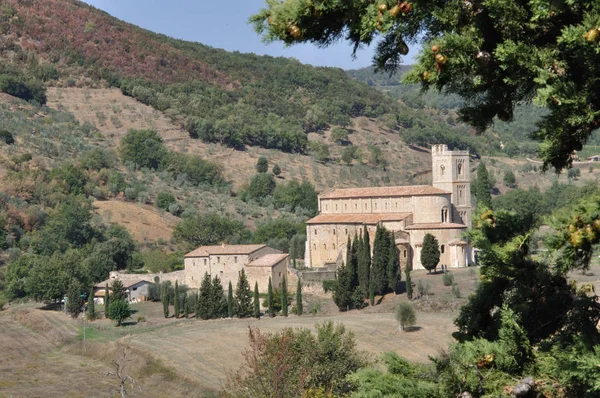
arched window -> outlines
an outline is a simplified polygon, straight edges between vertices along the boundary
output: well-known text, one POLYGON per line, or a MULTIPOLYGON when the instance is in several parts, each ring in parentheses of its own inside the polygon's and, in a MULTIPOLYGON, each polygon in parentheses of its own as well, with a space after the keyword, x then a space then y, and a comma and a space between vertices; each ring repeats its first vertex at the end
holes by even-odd
POLYGON ((457 167, 458 175, 462 175, 463 167, 462 163, 458 163, 457 167))
POLYGON ((403 257, 406 258, 407 256, 407 250, 404 250, 403 253, 403 257))
POLYGON ((313 244, 313 249, 316 250, 316 244, 313 244))
POLYGON ((440 176, 443 176, 445 171, 445 167, 444 165, 440 165, 440 176))
POLYGON ((334 243, 333 245, 333 250, 337 249, 336 248, 336 246, 334 243))
POLYGON ((441 254, 444 254, 445 250, 445 245, 441 245, 440 250, 441 254))
POLYGON ((325 243, 324 246, 325 251, 327 248, 325 243))
POLYGON ((448 222, 448 209, 447 207, 443 207, 441 210, 441 221, 445 223, 446 222, 448 222))
POLYGON ((333 235, 336 235, 336 231, 337 230, 333 229, 333 235))

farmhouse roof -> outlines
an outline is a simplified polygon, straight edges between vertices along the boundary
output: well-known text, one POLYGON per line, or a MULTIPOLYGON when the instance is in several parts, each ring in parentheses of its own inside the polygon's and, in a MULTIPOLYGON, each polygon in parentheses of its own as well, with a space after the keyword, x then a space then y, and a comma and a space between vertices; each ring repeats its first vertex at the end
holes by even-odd
POLYGON ((413 224, 406 226, 407 231, 408 230, 431 229, 465 229, 468 227, 464 224, 450 223, 441 222, 437 223, 419 223, 413 224))
POLYGON ((289 254, 283 253, 277 253, 275 254, 268 254, 261 257, 247 264, 248 267, 272 267, 278 264, 286 258, 289 257, 289 254))
POLYGON ((358 188, 336 189, 320 196, 322 199, 353 198, 376 197, 390 197, 413 196, 421 196, 441 194, 450 194, 451 192, 427 185, 415 185, 413 186, 374 187, 358 188))
MULTIPOLYGON (((126 289, 143 282, 149 283, 149 284, 153 282, 141 279, 133 279, 135 280, 131 280, 127 281, 121 280, 123 287, 126 289)), ((108 285, 111 290, 113 281, 121 279, 108 279, 95 285, 95 288, 103 289, 108 285)))
POLYGON ((267 246, 264 244, 255 244, 253 245, 224 245, 202 246, 186 254, 184 257, 204 257, 212 255, 218 255, 237 254, 242 255, 246 254, 250 254, 262 248, 267 246))
POLYGON ((354 213, 352 214, 321 214, 307 221, 307 224, 377 224, 378 222, 393 221, 401 221, 412 215, 412 213, 367 213, 363 214, 359 213, 354 213))

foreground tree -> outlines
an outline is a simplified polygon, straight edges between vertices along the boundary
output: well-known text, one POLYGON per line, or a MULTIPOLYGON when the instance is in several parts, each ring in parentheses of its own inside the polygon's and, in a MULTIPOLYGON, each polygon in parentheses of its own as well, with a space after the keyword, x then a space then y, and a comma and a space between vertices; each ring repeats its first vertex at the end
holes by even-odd
POLYGON ((210 275, 207 273, 205 273, 199 290, 199 294, 198 313, 200 318, 204 320, 210 319, 212 316, 212 285, 210 275))
POLYGON ((387 287, 391 292, 396 292, 397 283, 400 278, 400 272, 399 274, 400 267, 399 254, 393 231, 389 235, 389 245, 388 262, 386 271, 387 287))
POLYGON ((229 281, 228 290, 228 296, 227 300, 228 310, 228 317, 231 318, 234 316, 234 301, 232 285, 231 281, 229 281))
POLYGON ((251 18, 256 30, 271 41, 280 40, 288 44, 310 42, 326 46, 345 36, 356 50, 381 35, 374 59, 377 68, 391 72, 397 70, 408 51, 408 43, 414 44, 425 41, 417 62, 404 79, 409 82, 419 82, 424 90, 431 88, 461 96, 465 100, 459 116, 482 133, 492 124, 496 116, 503 121, 512 121, 514 107, 519 104, 533 102, 548 109, 533 136, 543 141, 541 153, 545 167, 552 165, 559 170, 570 163, 573 150, 581 150, 592 132, 600 126, 600 82, 595 77, 600 75, 599 28, 600 3, 592 1, 574 1, 564 2, 499 0, 495 1, 467 1, 415 0, 398 3, 394 1, 315 1, 268 2, 269 6, 251 18))
POLYGON ((316 334, 306 328, 296 329, 289 328, 273 334, 263 334, 257 329, 249 328, 250 347, 244 352, 244 361, 240 369, 229 375, 225 390, 221 393, 227 397, 300 397, 310 390, 330 391, 334 396, 347 396, 353 386, 346 381, 346 376, 367 364, 365 354, 357 350, 354 335, 341 324, 335 325, 331 322, 316 325, 316 334))
POLYGON ((430 272, 435 269, 436 269, 440 259, 440 251, 438 242, 436 238, 431 234, 427 233, 424 237, 421 252, 421 263, 425 269, 426 269, 430 272))
POLYGON ((479 204, 491 209, 492 207, 492 203, 491 190, 492 188, 488 171, 483 161, 478 167, 477 172, 477 178, 474 185, 474 193, 476 197, 479 204))
POLYGON ((289 316, 288 315, 288 298, 287 283, 285 275, 282 280, 281 297, 282 315, 285 317, 289 316))
POLYGON ((95 296, 94 287, 92 287, 88 296, 87 316, 89 320, 95 320, 97 315, 95 310, 95 306, 94 297, 95 296))
POLYGON ((411 268, 408 263, 407 265, 406 263, 405 270, 405 281, 407 298, 412 301, 413 295, 413 288, 410 271, 411 273, 411 268))
POLYGON ((124 320, 131 317, 132 312, 130 307, 126 300, 113 300, 110 305, 109 312, 109 318, 116 322, 116 326, 121 326, 124 320))
POLYGON ((270 317, 274 317, 275 316, 274 309, 274 301, 272 283, 271 279, 269 276, 267 301, 268 313, 270 317))
POLYGON ((303 313, 302 289, 302 284, 300 278, 298 278, 297 288, 296 293, 296 314, 298 315, 302 315, 303 313))
POLYGON ((82 310, 84 301, 81 297, 81 284, 75 279, 73 279, 70 284, 67 294, 66 312, 73 318, 77 318, 82 310))
POLYGON ((363 295, 363 298, 368 298, 369 294, 369 288, 371 268, 371 259, 369 234, 366 226, 365 225, 362 238, 363 239, 359 238, 359 244, 357 254, 357 269, 359 286, 363 295))
POLYGON ((371 272, 371 279, 373 287, 373 291, 375 295, 383 295, 388 287, 387 272, 390 251, 389 246, 390 242, 388 233, 386 229, 378 225, 377 228, 374 242, 371 272))
POLYGON ((254 311, 254 317, 258 319, 260 318, 260 302, 258 286, 258 282, 255 282, 254 293, 253 301, 254 311))

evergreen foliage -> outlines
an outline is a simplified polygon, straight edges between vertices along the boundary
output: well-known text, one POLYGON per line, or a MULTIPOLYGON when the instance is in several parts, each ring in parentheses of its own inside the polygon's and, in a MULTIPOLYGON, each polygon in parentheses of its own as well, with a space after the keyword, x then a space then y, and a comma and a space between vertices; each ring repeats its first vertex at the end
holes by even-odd
POLYGON ((94 295, 94 292, 95 294, 93 285, 90 289, 90 292, 88 296, 87 317, 90 320, 95 320, 97 315, 95 309, 94 295))
POLYGON ((439 262, 440 258, 440 251, 438 241, 432 234, 426 233, 423 239, 423 243, 421 251, 421 263, 425 269, 426 269, 430 272, 436 268, 439 262))
POLYGON ((405 268, 405 282, 407 298, 412 301, 413 295, 413 286, 410 273, 411 271, 411 267, 407 264, 405 268))
POLYGON ((492 187, 490 182, 489 175, 485 163, 481 162, 477 170, 477 178, 474 185, 474 193, 477 199, 479 205, 485 206, 487 208, 492 208, 492 202, 491 191, 492 187))
POLYGON ((388 271, 390 248, 390 239, 387 230, 383 227, 378 225, 376 231, 373 250, 373 255, 371 271, 371 280, 373 292, 376 295, 383 295, 389 286, 388 279, 388 271))
POLYGON ((151 169, 158 169, 167 158, 167 150, 163 143, 162 139, 156 131, 152 130, 135 130, 133 129, 128 131, 126 135, 121 139, 120 148, 120 153, 123 163, 130 162, 134 164, 136 168, 141 168, 145 167, 151 169))
POLYGON ((236 298, 235 296, 237 307, 237 315, 241 318, 249 317, 253 314, 252 301, 252 293, 244 268, 239 273, 238 281, 236 289, 236 298))
POLYGON ((109 316, 109 311, 108 311, 110 304, 110 291, 107 283, 105 287, 104 307, 105 318, 108 318, 109 316))
POLYGON ((300 278, 298 278, 297 288, 296 293, 296 315, 303 315, 303 310, 302 289, 302 283, 300 278))
POLYGON ((168 286, 169 285, 165 284, 163 286, 162 296, 161 300, 163 305, 163 314, 165 318, 169 318, 169 312, 170 296, 168 286))
POLYGON ((393 232, 390 232, 389 237, 389 245, 388 262, 386 272, 387 285, 387 289, 393 292, 396 292, 396 288, 400 277, 400 268, 399 251, 396 245, 395 237, 393 232))
POLYGON ((231 318, 234 316, 234 303, 233 290, 231 281, 229 281, 228 290, 228 296, 227 300, 228 310, 228 317, 231 318))
POLYGON ((516 182, 516 178, 514 172, 511 170, 506 170, 503 177, 503 181, 506 186, 510 188, 516 188, 517 184, 516 182))
POLYGON ((372 307, 375 303, 375 286, 374 277, 373 273, 371 273, 369 287, 369 303, 372 307))
POLYGON ((127 301, 123 300, 113 300, 110 305, 109 310, 109 318, 116 322, 116 326, 121 326, 124 320, 131 317, 132 312, 130 307, 127 301))
POLYGON ((84 302, 83 298, 81 298, 81 293, 82 287, 78 280, 74 279, 70 283, 67 294, 66 312, 73 318, 77 318, 81 312, 84 302))
POLYGON ((127 293, 125 288, 123 284, 119 279, 115 279, 112 283, 111 288, 112 293, 112 297, 111 297, 114 301, 121 300, 127 300, 127 293))
POLYGON ((275 164, 272 169, 272 171, 273 175, 278 176, 280 175, 282 170, 278 164, 275 164))
POLYGON ((212 285, 210 275, 206 272, 200 285, 199 296, 199 308, 198 312, 200 318, 204 320, 212 318, 212 285))
POLYGON ((259 173, 266 173, 268 170, 269 165, 266 157, 261 156, 258 160, 256 166, 256 171, 259 173))
POLYGON ((396 313, 396 319, 398 320, 401 330, 405 330, 408 327, 414 326, 416 323, 416 313, 411 303, 402 303, 398 305, 396 313))
POLYGON ((371 258, 369 236, 368 231, 365 225, 362 238, 359 238, 359 245, 357 253, 357 264, 359 284, 359 288, 360 288, 364 298, 368 298, 369 294, 369 289, 371 266, 371 258))
POLYGON ((286 276, 284 275, 282 282, 281 295, 281 299, 282 315, 286 317, 288 316, 288 294, 286 276))
POLYGON ((272 284, 271 278, 269 276, 268 290, 267 301, 268 313, 270 317, 274 317, 275 316, 274 309, 274 300, 272 284))
POLYGON ((258 286, 258 282, 255 282, 254 293, 253 302, 254 312, 253 314, 255 318, 259 319, 260 317, 260 300, 258 286))
POLYGON ((180 294, 179 290, 178 281, 176 280, 175 284, 173 301, 174 307, 174 316, 175 318, 179 318, 180 314, 180 294))
POLYGON ((216 275, 212 281, 212 285, 210 294, 211 298, 209 306, 210 311, 209 314, 210 318, 219 318, 226 315, 227 307, 226 298, 224 294, 224 290, 219 277, 216 275))
POLYGON ((183 294, 183 307, 184 317, 186 320, 189 316, 190 308, 190 301, 187 292, 183 294))

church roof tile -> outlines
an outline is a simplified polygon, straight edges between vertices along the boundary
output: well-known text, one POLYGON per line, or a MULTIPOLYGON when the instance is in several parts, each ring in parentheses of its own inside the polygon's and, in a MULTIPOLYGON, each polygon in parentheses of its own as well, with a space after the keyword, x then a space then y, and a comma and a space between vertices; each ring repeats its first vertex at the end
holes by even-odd
POLYGON ((321 214, 307 221, 307 224, 377 224, 378 222, 393 221, 401 221, 412 215, 412 213, 368 213, 362 214, 355 213, 351 214, 321 214))
POLYGON ((425 185, 416 185, 414 186, 404 186, 382 187, 351 188, 343 189, 336 189, 320 196, 320 198, 325 199, 361 198, 368 197, 388 197, 411 196, 421 196, 441 194, 450 194, 451 192, 431 186, 425 185))

